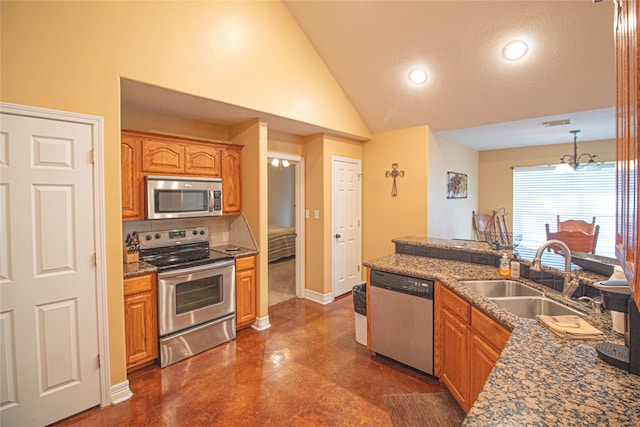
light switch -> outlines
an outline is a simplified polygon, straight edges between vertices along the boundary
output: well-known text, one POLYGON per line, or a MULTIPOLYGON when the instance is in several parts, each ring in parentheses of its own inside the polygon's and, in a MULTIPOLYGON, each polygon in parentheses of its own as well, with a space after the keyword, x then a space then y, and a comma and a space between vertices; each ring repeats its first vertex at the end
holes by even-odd
POLYGON ((229 232, 225 232, 227 231, 223 232, 222 233, 222 239, 224 242, 228 242, 229 238, 229 232))
POLYGON ((314 210, 314 219, 319 219, 319 210, 314 210))

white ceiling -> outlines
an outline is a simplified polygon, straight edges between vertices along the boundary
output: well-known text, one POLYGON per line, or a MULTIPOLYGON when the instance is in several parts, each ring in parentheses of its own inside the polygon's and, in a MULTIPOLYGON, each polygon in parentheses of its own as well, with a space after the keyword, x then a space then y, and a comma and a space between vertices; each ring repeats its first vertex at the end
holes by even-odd
MULTIPOLYGON (((480 0, 452 1, 288 1, 284 2, 369 128, 374 133, 428 124, 437 137, 481 150, 572 142, 573 137, 568 130, 581 129, 578 141, 615 139, 615 74, 613 28, 613 2, 594 3, 590 0, 552 1, 484 1, 480 0), (503 45, 515 38, 529 42, 529 51, 523 60, 516 62, 505 61, 500 55, 503 45), (409 70, 419 64, 429 71, 429 82, 419 87, 411 86, 406 79, 409 70), (571 118, 573 124, 544 128, 541 122, 571 118)), ((205 120, 204 112, 216 111, 219 124, 233 124, 250 117, 268 118, 271 127, 305 135, 320 130, 310 125, 160 89, 131 81, 123 81, 122 105, 205 120)))

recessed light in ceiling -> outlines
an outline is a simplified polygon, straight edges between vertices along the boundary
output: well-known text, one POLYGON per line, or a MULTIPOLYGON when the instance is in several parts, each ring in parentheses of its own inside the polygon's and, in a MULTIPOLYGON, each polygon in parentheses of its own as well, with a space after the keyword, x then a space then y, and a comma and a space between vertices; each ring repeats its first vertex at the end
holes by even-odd
POLYGON ((414 68, 416 69, 412 69, 409 73, 409 80, 414 84, 418 85, 422 84, 426 82, 428 77, 427 73, 425 70, 418 68, 414 68))
POLYGON ((525 56, 528 50, 528 45, 524 41, 520 40, 516 40, 510 42, 505 45, 502 51, 503 57, 508 60, 516 60, 520 59, 525 56))

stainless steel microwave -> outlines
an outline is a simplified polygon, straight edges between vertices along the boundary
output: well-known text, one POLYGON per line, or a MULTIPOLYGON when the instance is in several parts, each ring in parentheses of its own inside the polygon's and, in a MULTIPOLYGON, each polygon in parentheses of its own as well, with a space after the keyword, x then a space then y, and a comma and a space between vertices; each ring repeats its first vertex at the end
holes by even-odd
POLYGON ((216 216, 222 216, 222 180, 217 178, 170 177, 164 176, 146 176, 145 180, 146 194, 146 219, 155 219, 186 218, 193 217, 216 216))

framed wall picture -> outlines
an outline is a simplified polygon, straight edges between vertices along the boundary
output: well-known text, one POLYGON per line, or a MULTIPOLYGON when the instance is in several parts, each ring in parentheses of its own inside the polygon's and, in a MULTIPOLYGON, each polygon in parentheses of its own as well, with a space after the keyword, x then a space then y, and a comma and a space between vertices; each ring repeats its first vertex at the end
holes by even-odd
POLYGON ((465 174, 453 172, 447 172, 447 198, 450 199, 467 198, 467 175, 465 174))

